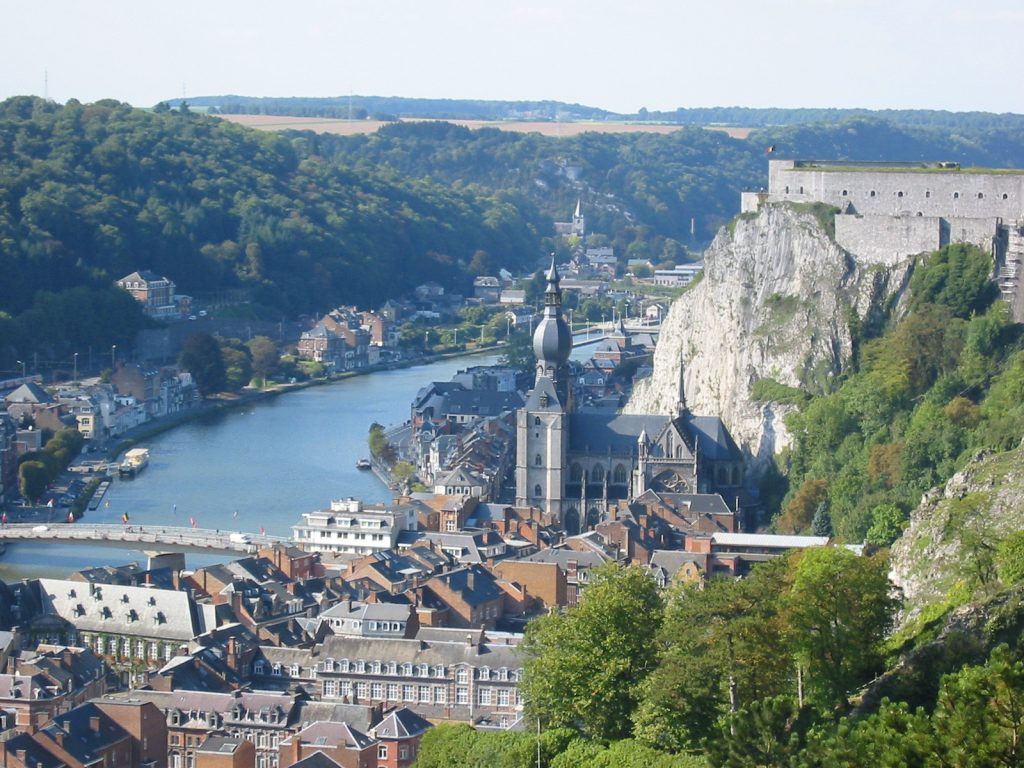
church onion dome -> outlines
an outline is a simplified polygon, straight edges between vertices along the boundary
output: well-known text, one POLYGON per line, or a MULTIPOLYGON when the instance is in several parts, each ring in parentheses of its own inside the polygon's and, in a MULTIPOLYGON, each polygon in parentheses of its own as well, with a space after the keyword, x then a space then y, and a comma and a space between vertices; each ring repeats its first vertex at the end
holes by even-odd
POLYGON ((550 365, 560 366, 567 362, 571 354, 573 346, 572 333, 561 314, 561 291, 559 285, 559 276, 552 256, 551 266, 547 274, 547 287, 545 291, 545 303, 544 316, 535 331, 533 339, 533 348, 538 361, 543 361, 550 365))
POLYGON ((533 348, 537 359, 556 366, 561 366, 569 360, 573 346, 572 336, 568 325, 560 315, 556 317, 544 317, 536 328, 533 339, 533 348))

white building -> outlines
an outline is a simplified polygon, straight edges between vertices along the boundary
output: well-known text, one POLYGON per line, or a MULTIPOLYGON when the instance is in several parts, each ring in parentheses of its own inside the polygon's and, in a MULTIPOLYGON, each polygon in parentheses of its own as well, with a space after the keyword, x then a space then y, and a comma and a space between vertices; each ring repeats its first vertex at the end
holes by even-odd
POLYGON ((295 545, 306 551, 357 554, 370 554, 377 551, 395 548, 400 532, 417 530, 417 516, 415 506, 400 504, 390 508, 382 505, 365 506, 358 499, 331 500, 330 508, 303 514, 304 522, 292 527, 295 545))

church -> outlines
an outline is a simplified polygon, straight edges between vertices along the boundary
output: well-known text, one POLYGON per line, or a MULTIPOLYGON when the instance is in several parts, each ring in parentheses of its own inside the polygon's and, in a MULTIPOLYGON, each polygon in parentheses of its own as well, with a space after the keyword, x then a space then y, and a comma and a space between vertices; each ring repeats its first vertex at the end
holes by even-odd
POLYGON ((679 395, 675 413, 664 415, 630 415, 577 412, 566 368, 573 347, 572 333, 562 315, 558 273, 553 260, 547 275, 544 315, 534 333, 533 348, 537 360, 536 383, 517 415, 516 506, 540 508, 571 535, 592 527, 606 518, 607 511, 621 500, 632 500, 647 492, 692 494, 719 493, 733 510, 743 484, 743 455, 718 417, 695 416, 687 409, 680 370, 679 395))

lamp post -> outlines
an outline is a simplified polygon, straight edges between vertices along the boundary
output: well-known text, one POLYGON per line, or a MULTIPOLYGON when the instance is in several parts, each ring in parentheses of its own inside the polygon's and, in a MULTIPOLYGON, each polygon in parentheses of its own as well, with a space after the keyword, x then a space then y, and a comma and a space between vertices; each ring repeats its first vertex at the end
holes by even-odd
POLYGON ((78 380, 77 373, 77 368, 78 352, 73 353, 74 363, 74 374, 73 379, 76 384, 78 380))
POLYGON ((26 365, 25 361, 19 360, 17 360, 16 363, 20 364, 22 368, 22 379, 26 378, 26 365))
POLYGON ((113 344, 111 348, 112 372, 116 369, 116 353, 117 345, 113 344))
POLYGON ((506 317, 506 324, 507 328, 506 333, 507 340, 510 336, 511 321, 511 317, 507 316, 506 317))

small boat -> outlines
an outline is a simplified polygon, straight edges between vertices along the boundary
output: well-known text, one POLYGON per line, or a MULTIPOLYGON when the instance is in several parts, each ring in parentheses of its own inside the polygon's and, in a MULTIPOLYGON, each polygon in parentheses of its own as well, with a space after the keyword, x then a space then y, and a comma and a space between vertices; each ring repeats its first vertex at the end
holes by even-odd
POLYGON ((356 462, 356 467, 361 470, 367 470, 371 469, 371 463, 369 459, 365 458, 361 458, 356 462))
POLYGON ((124 460, 118 468, 119 477, 134 477, 149 463, 149 449, 139 448, 127 450, 124 460))

